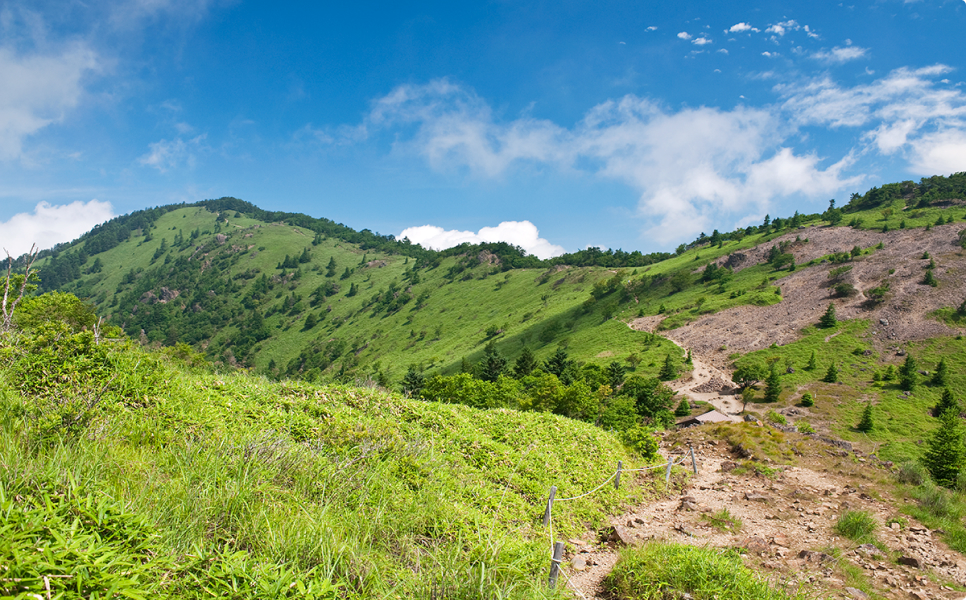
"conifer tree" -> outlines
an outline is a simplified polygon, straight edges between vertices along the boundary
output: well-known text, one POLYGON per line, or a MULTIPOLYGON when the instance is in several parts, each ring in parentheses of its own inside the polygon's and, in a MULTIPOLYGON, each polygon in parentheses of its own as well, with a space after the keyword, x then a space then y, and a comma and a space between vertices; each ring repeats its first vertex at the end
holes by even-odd
POLYGON ((424 385, 424 378, 414 365, 410 365, 407 372, 402 381, 402 392, 409 397, 418 397, 424 385))
POLYGON ((689 403, 687 399, 682 399, 676 408, 674 413, 676 417, 685 417, 691 415, 691 408, 689 403))
POLYGON ((624 383, 626 375, 626 368, 617 361, 612 361, 605 370, 612 390, 616 390, 624 383))
POLYGON ((806 370, 812 371, 817 368, 817 362, 816 353, 814 349, 810 356, 810 358, 806 366, 806 370))
POLYGON ((935 386, 944 387, 948 385, 948 377, 949 379, 948 367, 945 358, 941 358, 937 366, 930 383, 935 386))
POLYGON ((867 433, 873 430, 874 426, 872 408, 871 400, 866 405, 859 423, 856 428, 862 432, 867 433))
POLYGON ((966 461, 966 446, 963 439, 963 430, 959 416, 953 411, 947 411, 941 418, 941 424, 928 441, 926 451, 922 459, 922 463, 930 473, 935 481, 941 485, 948 487, 955 485, 958 476, 966 461))
POLYGON ((830 365, 822 381, 828 383, 834 383, 838 381, 838 371, 836 366, 834 362, 830 364, 830 365))
POLYGON ((782 389, 777 367, 776 364, 773 364, 766 380, 766 387, 764 395, 765 402, 775 402, 779 399, 782 389))
POLYGON ((327 268, 325 276, 328 277, 332 277, 336 275, 336 271, 337 265, 334 259, 334 257, 330 257, 330 261, 327 265, 327 268))
POLYGON ((905 361, 899 371, 899 385, 902 390, 907 391, 913 391, 918 382, 918 366, 916 361, 911 354, 908 354, 905 361))
POLYGON ((925 275, 921 283, 925 285, 929 285, 933 287, 938 287, 938 281, 935 277, 931 268, 926 270, 925 275))
POLYGON ((687 365, 692 367, 693 363, 692 353, 691 349, 688 349, 687 352, 685 363, 687 365))
POLYGON ((833 303, 830 303, 827 309, 820 319, 819 324, 824 328, 829 328, 833 327, 837 324, 837 320, 835 308, 833 303))
POLYGON ((485 347, 484 356, 478 366, 479 374, 479 378, 486 381, 495 382, 505 372, 507 365, 507 359, 502 356, 496 348, 494 340, 485 347))
POLYGON ((545 362, 543 367, 545 371, 554 375, 559 379, 563 377, 565 372, 573 361, 570 360, 568 354, 564 348, 558 346, 554 354, 549 357, 545 362))
POLYGON ((529 375, 532 371, 538 367, 538 362, 532 351, 528 346, 524 346, 520 355, 515 362, 514 369, 514 376, 519 379, 529 375))
POLYGON ((667 354, 663 365, 659 373, 658 378, 662 381, 671 381, 677 377, 677 370, 670 354, 667 354))
POLYGON ((944 390, 940 401, 937 405, 934 412, 936 417, 940 418, 947 412, 953 412, 958 415, 960 413, 958 404, 954 398, 950 389, 947 386, 944 390))

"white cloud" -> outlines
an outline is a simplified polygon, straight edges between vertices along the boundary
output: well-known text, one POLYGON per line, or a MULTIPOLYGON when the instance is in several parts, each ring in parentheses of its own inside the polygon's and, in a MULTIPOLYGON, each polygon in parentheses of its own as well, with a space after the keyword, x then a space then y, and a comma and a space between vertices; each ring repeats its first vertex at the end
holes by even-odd
POLYGON ((474 244, 486 242, 506 242, 522 248, 528 253, 544 259, 565 254, 564 248, 539 237, 539 232, 536 226, 529 221, 505 221, 494 227, 484 227, 476 233, 471 231, 445 230, 439 226, 427 225, 407 228, 401 232, 397 239, 407 238, 412 242, 427 248, 440 250, 466 243, 474 244))
POLYGON ((848 46, 844 47, 834 47, 828 51, 823 50, 812 54, 811 58, 829 63, 839 64, 864 57, 867 53, 868 49, 855 46, 848 46))
POLYGON ((937 174, 948 174, 966 171, 966 124, 961 124, 960 128, 927 134, 911 142, 912 157, 911 166, 914 172, 926 176, 937 174))
POLYGON ((689 33, 685 32, 682 31, 677 34, 677 37, 683 40, 689 40, 693 37, 689 33))
POLYGON ((766 29, 766 33, 773 33, 780 37, 785 35, 789 31, 796 31, 802 28, 795 20, 786 20, 788 21, 781 22, 771 25, 766 29))
POLYGON ((722 48, 718 50, 717 51, 717 52, 725 54, 729 54, 729 51, 726 49, 722 48))
MULTIPOLYGON (((701 107, 669 112, 654 102, 631 95, 595 106, 573 127, 565 128, 551 122, 526 118, 497 123, 487 105, 472 93, 442 80, 422 86, 402 86, 377 102, 365 124, 368 130, 402 124, 415 125, 415 132, 396 142, 396 149, 407 149, 423 155, 434 168, 444 170, 464 168, 480 176, 499 177, 519 162, 546 164, 564 170, 577 170, 624 182, 639 192, 639 215, 657 225, 646 232, 662 243, 693 236, 723 215, 744 215, 766 209, 773 197, 784 195, 823 196, 854 180, 840 178, 845 162, 822 170, 818 156, 798 156, 780 144, 790 132, 771 109, 749 109, 741 107, 728 111, 701 107), (782 173, 782 178, 767 176, 772 173, 782 173)), ((463 239, 468 232, 434 232, 439 236, 463 239)))
POLYGON ((760 54, 763 56, 771 58, 780 56, 780 54, 776 52, 773 52, 765 51, 760 54))
POLYGON ((712 43, 713 41, 703 36, 692 40, 692 43, 701 46, 712 43))
POLYGON ((650 26, 646 28, 646 31, 655 31, 659 28, 656 26, 650 26))
POLYGON ((57 53, 43 53, 21 54, 9 48, 0 48, 0 145, 0 159, 20 158, 25 138, 52 124, 62 122, 69 111, 77 106, 84 94, 83 77, 101 68, 98 56, 84 44, 74 44, 57 53))
POLYGON ((744 22, 740 22, 730 27, 729 29, 725 30, 725 33, 738 33, 748 31, 759 32, 760 30, 754 27, 749 24, 744 22))
POLYGON ((180 137, 170 141, 165 139, 149 144, 150 151, 146 154, 139 157, 138 161, 141 165, 154 168, 163 173, 183 165, 193 167, 196 161, 196 152, 202 148, 202 142, 206 139, 206 134, 202 134, 196 137, 186 141, 180 137))
POLYGON ((64 205, 52 205, 46 202, 39 202, 32 213, 18 213, 5 222, 0 222, 0 245, 16 258, 29 250, 35 242, 40 249, 50 248, 59 243, 72 241, 93 227, 114 217, 113 209, 110 203, 96 200, 85 202, 77 201, 64 205))

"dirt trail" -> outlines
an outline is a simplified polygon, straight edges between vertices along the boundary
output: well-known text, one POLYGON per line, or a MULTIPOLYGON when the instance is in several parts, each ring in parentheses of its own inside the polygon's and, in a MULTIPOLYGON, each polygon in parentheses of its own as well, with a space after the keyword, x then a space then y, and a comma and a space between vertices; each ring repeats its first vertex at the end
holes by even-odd
MULTIPOLYGON (((693 369, 689 377, 672 381, 667 384, 677 393, 686 396, 696 402, 701 401, 709 403, 722 413, 733 416, 740 414, 742 410, 741 402, 733 395, 721 393, 730 390, 731 373, 714 365, 692 352, 693 369)), ((633 320, 627 325, 634 330, 650 331, 650 324, 647 318, 633 320)), ((681 349, 682 355, 687 351, 680 343, 670 338, 666 338, 681 349)))
MULTIPOLYGON (((893 500, 864 478, 851 473, 832 473, 828 467, 841 456, 839 449, 810 448, 814 460, 798 466, 775 468, 776 475, 763 476, 734 464, 728 443, 709 438, 702 427, 688 430, 698 461, 698 473, 691 478, 682 494, 637 506, 612 521, 613 531, 621 533, 618 543, 599 540, 599 532, 588 532, 583 539, 567 540, 564 569, 577 598, 605 600, 601 583, 617 562, 619 546, 625 543, 635 545, 648 540, 662 540, 704 547, 746 548, 745 563, 777 584, 806 585, 817 597, 840 598, 860 598, 844 580, 842 564, 860 567, 877 594, 887 598, 958 599, 964 597, 942 583, 966 583, 966 560, 944 544, 926 528, 911 521, 902 526, 886 527, 886 521, 898 513, 893 500), (889 549, 909 559, 909 564, 896 564, 872 546, 860 546, 835 534, 834 525, 841 512, 852 509, 869 511, 880 524, 878 537, 889 549), (838 560, 826 553, 831 546, 841 550, 838 560), (724 509, 736 522, 719 519, 724 509)), ((672 453, 681 453, 679 445, 672 453)))

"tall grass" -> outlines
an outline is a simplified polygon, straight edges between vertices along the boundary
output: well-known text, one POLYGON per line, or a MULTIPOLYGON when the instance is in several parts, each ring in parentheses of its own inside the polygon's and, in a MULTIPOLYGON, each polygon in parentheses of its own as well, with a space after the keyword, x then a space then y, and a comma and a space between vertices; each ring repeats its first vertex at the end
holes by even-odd
POLYGON ((774 587, 745 566, 739 554, 732 550, 723 550, 660 542, 651 542, 641 548, 624 550, 612 573, 605 579, 605 587, 615 600, 660 600, 688 595, 696 600, 782 600, 805 597, 800 594, 789 594, 774 587))

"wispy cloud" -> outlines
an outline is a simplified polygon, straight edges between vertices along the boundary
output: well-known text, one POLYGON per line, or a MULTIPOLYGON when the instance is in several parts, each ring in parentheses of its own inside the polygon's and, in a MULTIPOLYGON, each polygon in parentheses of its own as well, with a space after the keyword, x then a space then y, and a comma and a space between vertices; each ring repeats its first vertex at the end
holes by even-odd
POLYGON ((0 47, 0 141, 0 159, 13 159, 21 156, 25 139, 50 125, 64 121, 70 110, 76 107, 85 93, 84 77, 100 68, 100 62, 96 53, 83 43, 76 43, 56 52, 40 52, 20 53, 13 49, 0 47))
POLYGON ((844 47, 834 47, 830 50, 824 50, 812 53, 810 58, 833 64, 839 64, 865 57, 869 50, 858 46, 846 46, 844 47))
POLYGON ((855 180, 841 175, 849 160, 823 168, 817 155, 799 155, 782 143, 791 130, 785 130, 777 114, 768 109, 737 108, 729 111, 702 107, 672 112, 649 100, 631 95, 595 106, 574 127, 566 128, 546 120, 522 118, 504 122, 496 119, 487 104, 469 90, 445 81, 437 81, 421 86, 402 86, 375 102, 364 126, 370 134, 389 127, 394 131, 396 149, 420 153, 434 169, 448 171, 465 168, 479 177, 501 177, 519 163, 538 163, 625 182, 640 193, 639 214, 653 225, 646 234, 663 243, 692 236, 723 216, 741 216, 766 210, 772 198, 784 195, 826 195, 855 180), (399 125, 416 128, 406 137, 399 137, 399 125))
POLYGON ((36 244, 41 249, 49 248, 59 243, 71 241, 95 226, 115 217, 111 203, 92 200, 86 203, 78 201, 63 205, 52 205, 46 202, 39 202, 32 213, 18 213, 8 220, 0 222, 0 244, 15 257, 27 252, 32 244, 36 244))
POLYGON ((463 243, 506 242, 522 248, 528 253, 543 259, 564 254, 565 249, 540 237, 538 228, 529 221, 505 221, 494 227, 482 227, 479 232, 452 230, 445 230, 439 226, 427 225, 407 228, 400 233, 397 239, 407 238, 412 242, 427 248, 439 250, 457 246, 463 243))
POLYGON ((141 165, 154 168, 163 173, 182 166, 194 167, 198 152, 204 149, 203 143, 206 138, 206 133, 187 140, 179 137, 169 141, 165 139, 149 144, 149 152, 139 157, 138 161, 141 165))

